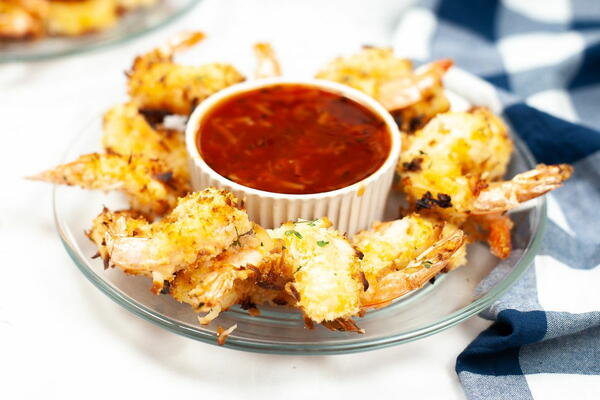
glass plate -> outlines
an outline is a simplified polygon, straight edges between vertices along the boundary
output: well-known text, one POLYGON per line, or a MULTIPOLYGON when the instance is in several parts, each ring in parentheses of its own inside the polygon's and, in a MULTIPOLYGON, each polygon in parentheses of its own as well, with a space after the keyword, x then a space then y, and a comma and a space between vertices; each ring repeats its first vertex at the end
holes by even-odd
POLYGON ((47 37, 40 40, 0 44, 0 62, 25 61, 39 60, 86 52, 102 47, 118 44, 159 28, 191 10, 201 0, 162 0, 157 4, 151 7, 133 11, 123 16, 114 27, 100 32, 77 37, 47 37))
MULTIPOLYGON (((510 257, 499 264, 483 244, 471 244, 468 249, 468 265, 440 277, 435 282, 383 309, 369 312, 362 318, 355 319, 359 326, 366 330, 365 334, 333 332, 319 326, 312 330, 306 329, 299 313, 291 309, 262 307, 260 316, 254 317, 236 306, 224 313, 209 325, 200 326, 192 309, 168 296, 157 296, 150 293, 150 279, 126 275, 118 269, 104 270, 102 260, 90 258, 97 251, 84 233, 104 205, 112 209, 125 208, 127 203, 118 193, 107 194, 60 186, 54 188, 54 209, 57 228, 64 245, 77 266, 92 283, 115 301, 138 316, 180 335, 215 345, 217 326, 228 327, 237 323, 237 328, 227 340, 224 347, 256 352, 291 354, 335 354, 366 351, 416 340, 444 330, 482 311, 510 287, 529 267, 540 244, 546 213, 545 200, 535 199, 510 214, 514 223, 513 238, 513 251, 510 257), (495 279, 481 284, 493 269, 495 279)), ((454 109, 463 109, 472 104, 486 105, 497 111, 498 103, 493 90, 479 79, 458 70, 452 70, 446 82, 454 109)), ((101 132, 101 118, 97 118, 72 144, 66 155, 66 160, 71 160, 82 154, 98 150, 101 132)), ((534 167, 534 159, 522 142, 515 138, 516 146, 508 171, 509 176, 534 167)), ((390 194, 388 219, 396 218, 391 210, 397 210, 398 194, 390 194)))

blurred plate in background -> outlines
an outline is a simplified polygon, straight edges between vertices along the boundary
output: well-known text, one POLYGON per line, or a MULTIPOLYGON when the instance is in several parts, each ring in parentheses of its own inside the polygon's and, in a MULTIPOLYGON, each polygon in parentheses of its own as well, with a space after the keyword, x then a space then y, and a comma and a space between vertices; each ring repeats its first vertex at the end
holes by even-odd
POLYGON ((44 37, 39 40, 14 42, 0 44, 0 62, 23 61, 30 61, 46 59, 81 53, 104 47, 121 43, 157 29, 167 24, 192 9, 201 0, 162 0, 153 6, 133 11, 121 17, 115 26, 103 31, 78 37, 44 37))

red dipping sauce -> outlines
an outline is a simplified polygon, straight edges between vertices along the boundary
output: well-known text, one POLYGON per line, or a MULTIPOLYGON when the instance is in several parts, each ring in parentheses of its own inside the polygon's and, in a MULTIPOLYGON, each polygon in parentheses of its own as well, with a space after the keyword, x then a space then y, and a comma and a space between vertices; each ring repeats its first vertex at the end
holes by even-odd
POLYGON ((389 155, 391 147, 391 137, 383 120, 364 106, 346 97, 313 87, 295 84, 280 84, 235 95, 217 104, 203 117, 196 140, 202 159, 215 171, 227 179, 251 188, 283 194, 309 194, 326 192, 346 187, 358 182, 372 174, 381 167, 389 155))

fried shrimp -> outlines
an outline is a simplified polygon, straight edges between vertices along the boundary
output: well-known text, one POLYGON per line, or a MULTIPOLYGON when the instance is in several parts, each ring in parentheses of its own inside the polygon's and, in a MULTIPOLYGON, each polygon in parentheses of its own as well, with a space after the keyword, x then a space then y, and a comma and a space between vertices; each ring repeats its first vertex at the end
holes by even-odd
POLYGON ((379 100, 380 88, 385 83, 409 76, 412 70, 412 64, 409 60, 395 57, 391 48, 364 47, 358 53, 348 56, 342 57, 338 57, 333 60, 316 74, 316 78, 334 81, 345 84, 361 91, 379 100))
POLYGON ((170 294, 177 300, 191 305, 196 312, 203 312, 208 313, 203 317, 199 318, 200 324, 207 324, 234 304, 240 304, 247 308, 256 308, 258 304, 287 302, 287 296, 282 290, 284 286, 287 272, 278 270, 282 267, 280 254, 282 247, 269 236, 267 232, 258 225, 254 225, 252 231, 240 237, 238 241, 214 259, 204 261, 190 268, 180 271, 170 285, 170 294))
POLYGON ((452 112, 438 115, 413 137, 409 147, 402 155, 398 165, 401 187, 416 210, 428 215, 436 215, 461 227, 473 216, 487 216, 473 219, 489 232, 487 239, 493 254, 505 259, 510 253, 510 231, 512 224, 505 218, 500 218, 504 212, 514 208, 521 203, 557 188, 570 176, 572 169, 569 165, 546 166, 542 164, 535 169, 516 176, 511 180, 499 181, 505 174, 512 150, 512 143, 504 123, 486 108, 476 108, 466 112, 452 112))
POLYGON ((230 193, 213 189, 205 189, 180 199, 173 211, 158 222, 151 223, 139 218, 132 218, 126 215, 116 215, 105 209, 98 217, 88 235, 95 242, 106 264, 118 267, 131 274, 148 276, 153 279, 153 291, 157 293, 164 289, 164 281, 171 282, 176 272, 215 258, 225 250, 239 242, 240 238, 252 230, 252 225, 244 211, 237 208, 237 199, 230 193))
POLYGON ((114 26, 120 16, 124 13, 141 7, 145 7, 155 4, 158 0, 21 0, 0 0, 0 39, 19 40, 38 38, 45 35, 68 36, 77 36, 106 29, 114 26))
POLYGON ((117 0, 83 0, 79 1, 48 1, 48 11, 45 21, 46 30, 51 35, 72 36, 76 36, 88 33, 107 29, 115 24, 118 18, 117 0))
POLYGON ((43 19, 47 14, 48 8, 48 4, 46 0, 0 0, 0 40, 15 40, 32 38, 36 38, 42 36, 44 32, 44 26, 43 19))
POLYGON ((50 183, 81 187, 87 189, 108 191, 113 190, 122 191, 128 198, 133 209, 152 215, 161 215, 172 208, 176 204, 178 192, 169 185, 173 175, 161 161, 136 155, 125 156, 116 154, 103 154, 93 153, 81 156, 75 161, 55 167, 55 168, 29 178, 50 183))
POLYGON ((281 68, 276 56, 275 51, 269 43, 256 43, 253 47, 256 59, 256 63, 255 78, 277 77, 281 75, 281 68))
MULTIPOLYGON (((404 78, 400 78, 382 84, 378 100, 382 103, 387 110, 391 112, 401 131, 410 134, 423 127, 439 113, 447 112, 450 108, 450 103, 444 92, 442 78, 453 64, 451 60, 443 59, 424 65, 415 70, 414 74, 404 78)), ((409 144, 409 135, 403 135, 403 141, 409 144)))
POLYGON ((102 144, 107 152, 127 156, 133 154, 161 160, 172 173, 173 177, 171 184, 181 196, 191 190, 189 173, 188 156, 183 133, 161 127, 154 128, 138 110, 133 103, 126 103, 112 108, 105 113, 103 121, 103 131, 102 144))
POLYGON ((413 72, 411 61, 395 57, 391 48, 366 47, 356 54, 345 57, 338 57, 316 74, 317 78, 330 80, 345 84, 366 93, 377 100, 392 113, 402 131, 408 133, 419 129, 437 114, 449 110, 450 104, 444 93, 442 79, 447 70, 452 66, 452 60, 439 60, 423 66, 413 72))
POLYGON ((410 203, 416 206, 417 210, 434 210, 446 220, 461 223, 472 212, 473 202, 481 187, 482 183, 501 178, 505 173, 512 149, 512 143, 506 127, 502 121, 487 109, 479 108, 466 112, 451 112, 438 115, 413 137, 409 148, 402 153, 397 171, 401 177, 401 189, 406 193, 410 203))
POLYGON ((122 218, 127 221, 125 228, 128 235, 137 235, 141 232, 146 229, 149 223, 147 217, 142 213, 132 210, 121 210, 112 212, 108 208, 104 207, 103 211, 92 221, 92 227, 86 233, 89 239, 96 244, 98 250, 96 254, 93 258, 102 258, 105 270, 109 268, 110 253, 107 244, 107 238, 109 238, 112 227, 115 226, 116 222, 122 218))
POLYGON ((339 321, 348 321, 360 311, 360 295, 364 290, 359 264, 359 254, 346 237, 331 228, 331 222, 325 218, 312 221, 289 222, 270 232, 271 237, 284 241, 283 262, 292 274, 285 289, 296 301, 295 305, 304 313, 307 318, 316 323, 339 321))
MULTIPOLYGON (((449 229, 443 229, 439 239, 415 258, 402 267, 397 263, 393 270, 383 274, 374 284, 374 290, 363 295, 361 302, 363 308, 379 308, 387 305, 392 301, 406 294, 423 286, 438 274, 457 267, 464 263, 466 236, 463 231, 454 227, 449 229)), ((386 238, 378 238, 385 244, 386 238)))
POLYGON ((465 236, 455 225, 416 214, 412 214, 398 220, 374 224, 372 229, 360 232, 354 237, 353 242, 357 248, 363 255, 360 265, 368 284, 368 289, 360 296, 363 307, 386 305, 382 299, 395 299, 421 286, 442 270, 452 270, 466 263, 465 254, 465 236), (416 260, 424 260, 421 264, 415 264, 416 260), (436 249, 435 256, 432 249, 436 249))
POLYGON ((128 83, 129 95, 140 110, 151 110, 164 111, 174 114, 189 115, 197 104, 212 94, 245 79, 232 65, 223 63, 212 63, 199 66, 185 66, 174 63, 173 58, 176 52, 192 46, 204 38, 204 34, 199 32, 193 32, 184 35, 163 47, 157 48, 143 55, 136 58, 131 69, 128 73, 128 83))

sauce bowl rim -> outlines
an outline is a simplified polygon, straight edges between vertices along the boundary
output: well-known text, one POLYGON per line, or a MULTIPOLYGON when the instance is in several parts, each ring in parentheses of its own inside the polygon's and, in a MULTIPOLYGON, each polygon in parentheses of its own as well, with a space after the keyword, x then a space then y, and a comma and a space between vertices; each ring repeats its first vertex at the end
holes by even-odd
POLYGON ((232 190, 268 198, 294 200, 305 200, 330 198, 360 190, 361 186, 364 187, 376 181, 387 171, 391 168, 395 168, 400 155, 401 143, 401 136, 400 131, 391 114, 378 102, 370 96, 356 89, 336 82, 313 78, 307 79, 298 79, 279 77, 271 77, 246 81, 232 85, 210 96, 203 101, 194 109, 187 122, 185 132, 185 138, 188 155, 192 162, 211 177, 232 190), (237 183, 222 176, 208 165, 201 156, 197 144, 197 137, 203 118, 216 106, 230 98, 242 93, 277 85, 302 85, 319 89, 345 97, 356 102, 365 107, 384 122, 391 140, 388 156, 380 167, 368 176, 348 186, 331 191, 306 194, 289 194, 273 192, 257 189, 237 183))

